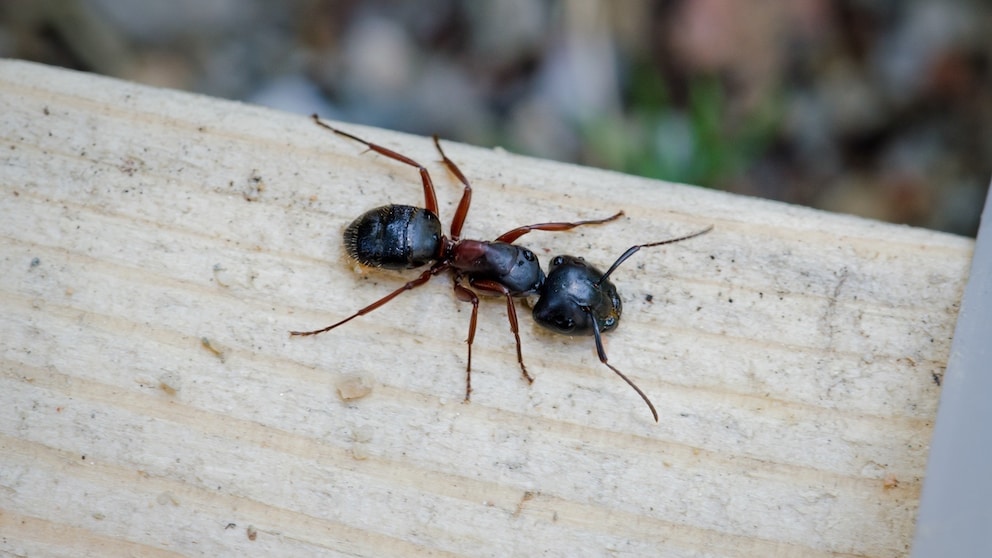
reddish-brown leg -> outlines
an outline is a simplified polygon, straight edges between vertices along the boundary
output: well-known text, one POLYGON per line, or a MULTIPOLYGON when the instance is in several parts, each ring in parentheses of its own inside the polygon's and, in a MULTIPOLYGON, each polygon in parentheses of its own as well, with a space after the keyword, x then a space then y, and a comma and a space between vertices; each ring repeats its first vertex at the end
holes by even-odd
POLYGON ((449 264, 437 264, 424 272, 417 278, 407 283, 384 297, 365 307, 348 317, 327 327, 316 330, 308 331, 289 331, 292 336, 308 336, 315 335, 326 332, 346 323, 355 318, 369 313, 381 307, 404 292, 420 286, 426 283, 434 276, 449 268, 449 264))
POLYGON ((521 344, 517 317, 513 299, 508 289, 500 283, 490 280, 470 280, 471 286, 476 289, 494 294, 502 295, 506 298, 507 306, 507 314, 511 331, 515 338, 517 355, 522 374, 525 380, 529 383, 533 383, 534 379, 528 372, 523 362, 521 344))
POLYGON ((573 222, 556 222, 535 224, 518 227, 499 236, 496 240, 501 242, 512 243, 520 237, 534 230, 549 231, 563 231, 584 225, 588 225, 601 224, 615 220, 624 215, 623 210, 614 215, 605 219, 588 220, 573 222))
POLYGON ((312 118, 316 124, 337 134, 363 144, 371 150, 395 160, 417 168, 421 176, 425 198, 425 208, 438 216, 438 204, 434 187, 430 176, 426 168, 415 161, 401 154, 382 146, 372 143, 353 135, 333 127, 321 121, 317 114, 312 114, 312 118))
POLYGON ((450 172, 464 185, 464 189, 462 197, 457 207, 451 226, 451 236, 452 240, 458 240, 471 203, 472 189, 470 184, 467 179, 457 166, 446 155, 442 149, 436 134, 433 138, 436 147, 442 158, 443 162, 450 172))
POLYGON ((462 274, 457 274, 454 279, 454 289, 456 297, 461 301, 471 303, 473 307, 471 315, 468 336, 466 341, 468 346, 468 357, 466 371, 466 388, 464 401, 470 401, 471 384, 472 343, 473 344, 476 330, 479 300, 476 294, 469 289, 461 285, 462 274))

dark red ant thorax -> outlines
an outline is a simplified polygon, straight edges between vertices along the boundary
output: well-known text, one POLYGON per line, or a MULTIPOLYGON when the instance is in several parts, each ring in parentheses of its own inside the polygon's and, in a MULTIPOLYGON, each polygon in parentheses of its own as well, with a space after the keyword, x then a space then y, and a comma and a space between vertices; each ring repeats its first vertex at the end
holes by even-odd
POLYGON ((445 154, 436 135, 433 140, 445 166, 463 185, 463 193, 452 220, 449 236, 444 236, 438 214, 438 204, 432 180, 427 169, 409 157, 340 130, 320 121, 317 115, 312 115, 314 122, 334 133, 365 145, 369 150, 418 169, 423 187, 425 208, 403 205, 386 205, 368 211, 353 221, 344 231, 344 243, 348 254, 362 265, 392 269, 410 269, 431 265, 428 269, 396 290, 330 326, 310 331, 291 331, 293 336, 312 336, 329 331, 383 306, 401 294, 425 284, 434 276, 449 270, 453 272, 453 289, 457 299, 472 304, 467 344, 468 350, 465 401, 469 400, 471 389, 471 350, 476 328, 479 302, 478 293, 504 297, 511 331, 515 337, 517 358, 524 380, 533 381, 524 364, 514 299, 536 293, 542 288, 545 276, 535 255, 528 249, 512 244, 520 237, 534 230, 563 231, 584 225, 604 223, 620 218, 622 211, 605 219, 542 223, 514 228, 491 241, 467 240, 459 237, 471 203, 472 187, 460 170, 445 154))
POLYGON ((504 242, 465 240, 456 243, 452 251, 452 267, 469 275, 476 280, 489 280, 498 282, 507 288, 513 297, 521 297, 537 293, 545 279, 545 275, 536 256, 529 249, 504 242))

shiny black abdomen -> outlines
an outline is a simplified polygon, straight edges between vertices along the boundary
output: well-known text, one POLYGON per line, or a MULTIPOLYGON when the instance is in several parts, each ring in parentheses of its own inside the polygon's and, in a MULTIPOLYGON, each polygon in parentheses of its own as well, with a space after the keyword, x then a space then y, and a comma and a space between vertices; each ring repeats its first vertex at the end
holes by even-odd
POLYGON ((424 208, 402 205, 387 205, 370 210, 353 221, 344 231, 344 242, 349 255, 363 265, 395 269, 407 269, 420 267, 438 259, 442 237, 442 226, 437 216, 424 208))

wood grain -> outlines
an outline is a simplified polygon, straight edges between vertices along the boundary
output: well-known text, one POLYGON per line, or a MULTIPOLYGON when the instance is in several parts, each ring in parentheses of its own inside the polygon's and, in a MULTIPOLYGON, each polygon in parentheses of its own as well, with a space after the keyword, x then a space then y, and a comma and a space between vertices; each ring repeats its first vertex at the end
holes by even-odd
MULTIPOLYGON (((524 358, 537 380, 529 387, 520 379, 502 302, 484 299, 474 353, 473 401, 462 404, 468 307, 454 298, 446 275, 337 331, 312 338, 289 338, 287 331, 325 326, 390 291, 417 274, 358 270, 343 254, 340 232, 358 213, 384 203, 420 204, 423 196, 415 170, 364 150, 296 115, 13 61, 0 61, 0 156, 0 348, 0 551, 19 555, 524 556, 894 556, 908 553, 945 362, 973 245, 969 239, 449 143, 445 147, 473 183, 475 196, 463 236, 488 239, 520 224, 627 213, 618 223, 561 233, 533 233, 520 240, 546 261, 557 253, 576 254, 605 267, 631 244, 664 239, 714 224, 713 232, 690 241, 640 252, 614 275, 626 304, 622 325, 607 338, 610 361, 634 379, 656 404, 662 419, 657 425, 635 393, 598 362, 590 339, 567 339, 538 329, 520 303, 524 358)), ((343 128, 425 162, 436 182, 443 221, 450 219, 461 191, 425 138, 343 124, 343 128)))

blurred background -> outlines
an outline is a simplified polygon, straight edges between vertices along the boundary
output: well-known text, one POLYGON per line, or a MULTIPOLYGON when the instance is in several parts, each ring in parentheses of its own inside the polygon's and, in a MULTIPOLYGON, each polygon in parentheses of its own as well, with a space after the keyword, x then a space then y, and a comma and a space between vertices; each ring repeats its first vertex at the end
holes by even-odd
POLYGON ((0 55, 115 76, 129 80, 266 105, 285 110, 422 134, 560 160, 973 236, 992 174, 992 4, 986 0, 623 0, 436 0, 432 1, 286 0, 7 0, 0 4, 0 55))

